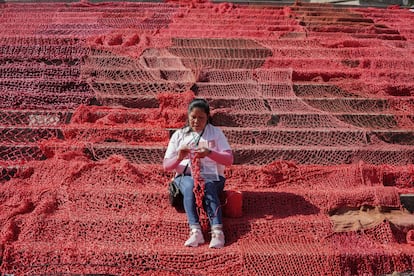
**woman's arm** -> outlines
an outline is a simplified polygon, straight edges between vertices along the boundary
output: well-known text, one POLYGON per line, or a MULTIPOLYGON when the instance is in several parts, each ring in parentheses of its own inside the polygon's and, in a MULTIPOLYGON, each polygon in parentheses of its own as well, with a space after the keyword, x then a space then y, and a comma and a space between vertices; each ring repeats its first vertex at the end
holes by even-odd
POLYGON ((178 155, 170 158, 164 158, 163 163, 164 170, 169 171, 174 170, 174 168, 177 172, 181 172, 184 170, 185 166, 180 164, 183 159, 187 157, 190 152, 190 148, 186 147, 188 146, 184 146, 180 148, 178 152, 178 155))
POLYGON ((234 158, 231 150, 228 150, 220 152, 208 149, 209 148, 202 147, 197 153, 200 158, 208 157, 214 161, 220 164, 227 166, 229 166, 233 164, 234 158))
POLYGON ((177 168, 181 161, 177 158, 175 157, 171 157, 173 158, 165 158, 163 161, 163 166, 164 170, 169 171, 171 171, 177 168))
POLYGON ((230 150, 219 152, 211 150, 210 149, 210 153, 207 156, 218 163, 223 164, 221 165, 229 166, 233 164, 234 158, 231 150, 230 150))

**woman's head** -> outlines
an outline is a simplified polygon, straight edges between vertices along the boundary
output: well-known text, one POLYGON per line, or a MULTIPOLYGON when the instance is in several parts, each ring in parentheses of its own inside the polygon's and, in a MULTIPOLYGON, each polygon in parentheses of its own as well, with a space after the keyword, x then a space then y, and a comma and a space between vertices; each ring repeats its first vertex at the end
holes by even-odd
POLYGON ((189 104, 187 113, 188 115, 188 124, 192 130, 199 132, 203 130, 206 125, 211 121, 210 113, 210 109, 209 105, 207 101, 203 99, 198 99, 196 98, 189 104))

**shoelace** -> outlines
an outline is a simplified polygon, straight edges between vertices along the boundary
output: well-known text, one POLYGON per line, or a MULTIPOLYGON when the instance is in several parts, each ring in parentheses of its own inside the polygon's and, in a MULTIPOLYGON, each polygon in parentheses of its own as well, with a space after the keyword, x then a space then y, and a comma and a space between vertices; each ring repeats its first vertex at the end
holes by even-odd
POLYGON ((220 231, 216 230, 214 230, 210 232, 212 237, 213 238, 217 238, 221 236, 225 236, 224 235, 223 231, 219 230, 220 231))

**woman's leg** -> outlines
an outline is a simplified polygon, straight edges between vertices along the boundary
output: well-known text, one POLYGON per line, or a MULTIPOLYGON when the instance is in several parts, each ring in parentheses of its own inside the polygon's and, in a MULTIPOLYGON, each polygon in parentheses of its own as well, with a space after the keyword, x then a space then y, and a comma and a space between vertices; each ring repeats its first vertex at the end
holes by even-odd
POLYGON ((206 210, 210 220, 211 230, 211 239, 209 247, 212 248, 220 248, 224 247, 225 239, 223 231, 222 218, 222 212, 220 200, 219 195, 223 192, 225 180, 225 178, 221 176, 219 181, 212 181, 206 182, 205 189, 205 196, 204 201, 206 210))
POLYGON ((184 243, 185 246, 196 247, 201 244, 205 242, 201 229, 199 221, 199 217, 196 208, 195 196, 193 192, 194 182, 192 176, 179 176, 175 181, 183 195, 183 203, 184 207, 188 220, 190 228, 190 235, 188 239, 184 243))
POLYGON ((220 175, 219 181, 206 181, 205 185, 205 189, 204 202, 206 211, 210 221, 210 224, 212 227, 216 225, 222 225, 222 213, 221 204, 219 196, 223 191, 225 182, 225 178, 220 175))
POLYGON ((180 176, 175 179, 175 183, 176 182, 178 187, 183 195, 183 201, 184 209, 186 213, 190 227, 193 225, 199 225, 199 217, 196 208, 195 196, 193 192, 194 185, 194 181, 192 177, 190 176, 180 176))

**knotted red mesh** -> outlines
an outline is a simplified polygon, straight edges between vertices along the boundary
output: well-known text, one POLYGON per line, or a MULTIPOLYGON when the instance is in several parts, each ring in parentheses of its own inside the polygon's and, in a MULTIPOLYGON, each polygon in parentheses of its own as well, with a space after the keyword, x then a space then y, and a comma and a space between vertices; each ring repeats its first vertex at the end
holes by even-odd
POLYGON ((207 232, 209 226, 208 223, 208 216, 204 207, 203 200, 204 202, 205 183, 200 171, 200 164, 201 160, 194 153, 191 159, 191 165, 192 173, 194 181, 194 185, 193 192, 195 196, 196 209, 199 216, 201 227, 204 232, 207 232))
MULTIPOLYGON (((259 7, 199 1, 139 2, 81 2, 75 3, 0 3, 0 271, 5 274, 24 275, 64 274, 163 275, 211 275, 377 275, 413 269, 413 215, 401 204, 400 194, 413 194, 414 105, 412 13, 405 9, 386 9, 307 4, 259 7), (172 177, 161 166, 170 135, 186 124, 188 103, 195 97, 206 98, 211 106, 213 123, 222 129, 233 149, 235 164, 226 170, 226 197, 223 201, 223 221, 226 245, 222 250, 210 250, 206 244, 193 249, 182 246, 188 235, 187 217, 169 206, 166 184, 172 177), (227 204, 243 204, 237 209, 226 209, 227 204)), ((197 195, 199 205, 202 192, 197 195)))

